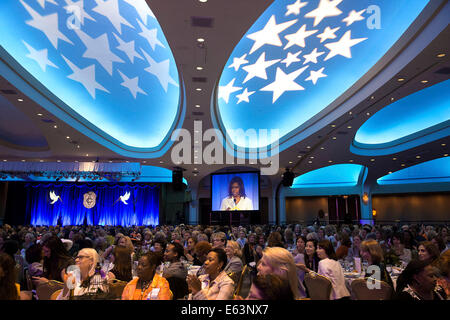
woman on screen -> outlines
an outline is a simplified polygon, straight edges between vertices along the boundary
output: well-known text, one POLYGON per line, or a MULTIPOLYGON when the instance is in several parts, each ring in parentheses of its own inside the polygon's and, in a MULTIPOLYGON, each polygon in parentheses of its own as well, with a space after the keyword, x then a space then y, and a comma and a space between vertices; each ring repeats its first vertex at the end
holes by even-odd
POLYGON ((252 200, 247 197, 245 191, 243 180, 240 177, 236 176, 231 179, 228 188, 228 196, 222 200, 220 211, 238 210, 253 210, 252 200))

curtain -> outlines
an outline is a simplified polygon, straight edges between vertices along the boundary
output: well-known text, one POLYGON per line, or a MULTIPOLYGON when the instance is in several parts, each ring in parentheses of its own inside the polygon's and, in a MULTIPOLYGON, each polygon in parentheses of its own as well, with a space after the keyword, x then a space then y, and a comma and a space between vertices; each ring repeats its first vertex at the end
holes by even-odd
POLYGON ((42 183, 40 184, 27 184, 27 215, 31 217, 30 225, 81 225, 85 223, 89 225, 110 225, 114 226, 149 225, 159 225, 159 187, 155 185, 83 184, 42 183), (92 190, 96 195, 96 205, 90 209, 85 208, 83 204, 83 195, 92 190), (130 196, 126 204, 119 200, 119 196, 123 196, 129 191, 130 196), (53 204, 50 198, 50 191, 61 198, 53 204))

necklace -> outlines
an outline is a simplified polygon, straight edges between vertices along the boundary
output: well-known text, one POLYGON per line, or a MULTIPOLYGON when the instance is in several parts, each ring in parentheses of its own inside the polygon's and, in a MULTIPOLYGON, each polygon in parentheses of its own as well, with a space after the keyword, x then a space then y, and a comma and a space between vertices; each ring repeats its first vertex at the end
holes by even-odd
POLYGON ((151 285, 151 281, 142 281, 141 284, 141 290, 140 299, 141 301, 146 291, 149 287, 151 285))

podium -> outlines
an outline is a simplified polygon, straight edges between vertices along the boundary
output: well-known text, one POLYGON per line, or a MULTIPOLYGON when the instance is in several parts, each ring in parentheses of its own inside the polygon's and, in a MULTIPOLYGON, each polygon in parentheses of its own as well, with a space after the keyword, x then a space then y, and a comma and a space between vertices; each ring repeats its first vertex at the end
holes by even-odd
POLYGON ((254 224, 260 224, 260 211, 242 211, 236 210, 234 211, 214 211, 210 212, 209 217, 209 225, 227 225, 234 226, 254 224))

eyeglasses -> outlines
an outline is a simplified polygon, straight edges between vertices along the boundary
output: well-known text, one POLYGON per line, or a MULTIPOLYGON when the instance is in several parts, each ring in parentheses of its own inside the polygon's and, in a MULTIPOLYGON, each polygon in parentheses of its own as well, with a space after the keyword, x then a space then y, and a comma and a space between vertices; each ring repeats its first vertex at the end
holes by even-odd
POLYGON ((80 255, 82 256, 78 256, 74 259, 80 259, 87 258, 91 258, 88 256, 84 256, 80 255))

